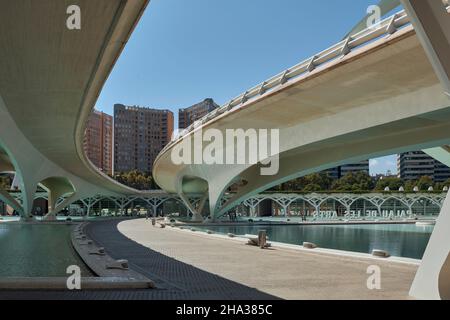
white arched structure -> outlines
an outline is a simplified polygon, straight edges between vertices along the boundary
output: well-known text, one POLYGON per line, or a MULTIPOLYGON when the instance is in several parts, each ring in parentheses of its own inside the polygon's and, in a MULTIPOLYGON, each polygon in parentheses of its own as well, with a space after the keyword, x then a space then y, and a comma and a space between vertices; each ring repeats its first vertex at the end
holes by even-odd
POLYGON ((123 196, 149 194, 153 192, 142 192, 123 186, 99 171, 91 164, 84 153, 83 144, 85 125, 102 87, 147 5, 148 0, 81 0, 75 1, 81 10, 81 29, 69 29, 65 21, 69 18, 66 1, 52 0, 30 1, 19 0, 1 2, 0 7, 0 18, 2 25, 0 32, 0 47, 2 51, 0 62, 0 156, 0 167, 8 167, 8 171, 14 171, 19 178, 22 196, 18 204, 4 192, 0 193, 1 199, 16 209, 23 218, 30 218, 35 193, 39 184, 49 191, 50 212, 47 218, 52 218, 60 210, 71 203, 94 195, 111 196, 123 196))
MULTIPOLYGON (((413 150, 434 148, 450 144, 450 20, 447 4, 439 0, 402 0, 407 12, 400 12, 372 27, 358 33, 243 93, 186 130, 161 152, 154 165, 154 176, 158 184, 167 191, 183 195, 186 191, 202 193, 209 196, 210 212, 215 219, 246 199, 279 184, 304 175, 340 165, 391 154, 413 150), (268 156, 257 152, 255 161, 244 164, 205 163, 194 159, 184 163, 173 161, 173 154, 192 140, 207 130, 219 131, 224 138, 228 129, 267 130, 272 133, 268 140, 279 141, 279 147, 268 156), (279 163, 279 170, 273 175, 261 175, 265 162, 279 163), (223 200, 229 186, 237 181, 245 181, 229 199, 223 200)), ((450 197, 444 208, 411 292, 415 297, 440 298, 450 297, 450 272, 443 267, 449 257, 450 197), (442 247, 441 242, 449 243, 442 247)), ((236 142, 232 139, 217 147, 216 154, 236 152, 236 142)), ((191 143, 187 150, 192 154, 202 155, 209 143, 191 143)))

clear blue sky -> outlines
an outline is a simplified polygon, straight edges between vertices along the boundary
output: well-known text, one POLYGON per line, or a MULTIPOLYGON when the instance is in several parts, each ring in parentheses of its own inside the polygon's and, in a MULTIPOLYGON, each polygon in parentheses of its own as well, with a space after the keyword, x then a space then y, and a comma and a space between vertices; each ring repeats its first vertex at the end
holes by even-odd
MULTIPOLYGON (((191 105, 209 97, 222 104, 251 87, 337 42, 364 16, 369 5, 376 4, 377 0, 192 0, 152 0, 137 27, 106 84, 97 103, 97 108, 111 115, 114 103, 171 109, 177 118, 177 110, 191 105)), ((395 158, 390 157, 371 162, 371 173, 384 173, 389 169, 395 172, 395 158)))

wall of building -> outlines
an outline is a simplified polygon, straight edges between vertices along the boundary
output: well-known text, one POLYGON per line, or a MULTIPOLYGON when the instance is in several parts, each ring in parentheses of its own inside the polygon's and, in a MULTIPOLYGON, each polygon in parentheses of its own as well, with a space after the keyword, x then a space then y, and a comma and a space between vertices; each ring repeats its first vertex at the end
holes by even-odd
POLYGON ((178 125, 179 129, 184 129, 188 127, 193 123, 212 111, 220 107, 214 101, 213 99, 209 98, 203 101, 188 108, 182 109, 179 110, 179 123, 178 125))
POLYGON ((339 179, 344 176, 348 173, 353 172, 364 172, 368 174, 370 170, 369 165, 369 160, 367 160, 357 163, 344 165, 332 168, 324 171, 324 172, 328 173, 329 176, 334 179, 339 179))
POLYGON ((173 133, 174 125, 174 120, 173 113, 168 110, 161 110, 117 104, 114 107, 114 172, 126 172, 136 170, 143 172, 152 172, 153 164, 158 154, 170 141, 173 133))
POLYGON ((421 151, 413 151, 405 153, 399 154, 397 160, 398 173, 399 177, 405 180, 417 180, 424 176, 427 176, 431 178, 436 182, 443 182, 450 178, 450 168, 443 164, 421 151))
POLYGON ((87 156, 95 166, 107 174, 112 174, 113 168, 113 117, 104 113, 94 110, 87 122, 84 143, 84 149, 87 156))

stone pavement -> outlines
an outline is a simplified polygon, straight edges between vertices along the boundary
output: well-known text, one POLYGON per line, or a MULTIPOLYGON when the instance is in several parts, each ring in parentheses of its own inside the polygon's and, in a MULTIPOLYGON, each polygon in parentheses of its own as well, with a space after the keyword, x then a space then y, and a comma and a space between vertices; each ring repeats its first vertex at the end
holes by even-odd
MULTIPOLYGON (((162 229, 152 227, 150 223, 143 220, 130 220, 121 222, 118 227, 121 232, 138 243, 147 247, 168 257, 203 270, 209 274, 215 274, 232 281, 284 299, 408 299, 408 292, 417 269, 416 265, 386 261, 316 253, 277 248, 273 250, 264 250, 246 245, 240 241, 212 238, 206 234, 170 228, 162 229), (372 265, 378 265, 381 269, 381 290, 368 290, 367 285, 367 268, 372 265)), ((172 273, 167 270, 159 275, 168 279, 172 278, 172 273)))

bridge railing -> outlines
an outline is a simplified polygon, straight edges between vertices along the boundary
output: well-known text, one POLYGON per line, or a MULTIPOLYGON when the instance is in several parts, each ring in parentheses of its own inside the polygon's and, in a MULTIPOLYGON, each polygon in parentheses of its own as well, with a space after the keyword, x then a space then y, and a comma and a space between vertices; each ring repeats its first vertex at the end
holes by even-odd
MULTIPOLYGON (((382 36, 393 34, 400 29, 410 25, 410 20, 406 12, 402 10, 382 20, 376 24, 357 33, 352 35, 321 52, 280 73, 265 81, 255 86, 234 98, 219 108, 211 112, 182 131, 166 146, 160 154, 162 154, 174 145, 177 141, 181 140, 198 126, 205 124, 226 113, 240 106, 250 100, 258 97, 288 83, 293 80, 301 76, 311 72, 316 68, 348 54, 357 48, 360 48, 371 43, 382 36)), ((450 10, 449 5, 446 10, 450 10)))

